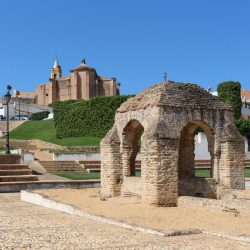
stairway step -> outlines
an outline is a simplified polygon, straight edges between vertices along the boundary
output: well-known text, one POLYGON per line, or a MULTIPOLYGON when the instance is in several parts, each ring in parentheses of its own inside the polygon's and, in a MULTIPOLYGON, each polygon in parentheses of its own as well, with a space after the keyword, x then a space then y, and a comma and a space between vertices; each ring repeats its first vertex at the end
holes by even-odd
POLYGON ((23 164, 0 164, 0 170, 7 170, 22 169, 29 169, 28 166, 29 165, 23 164))
POLYGON ((28 169, 16 169, 12 170, 8 169, 9 170, 0 170, 0 176, 5 176, 20 175, 30 175, 32 174, 32 170, 28 169))
POLYGON ((37 176, 35 175, 19 175, 17 176, 0 176, 0 182, 15 182, 19 181, 17 182, 22 181, 34 181, 38 180, 37 176))

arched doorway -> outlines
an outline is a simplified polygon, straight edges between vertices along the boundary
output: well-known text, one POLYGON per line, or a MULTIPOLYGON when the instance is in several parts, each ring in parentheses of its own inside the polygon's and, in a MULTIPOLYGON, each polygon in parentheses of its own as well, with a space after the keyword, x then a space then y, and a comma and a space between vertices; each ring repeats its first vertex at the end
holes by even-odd
POLYGON ((127 196, 132 195, 140 195, 141 189, 141 171, 138 169, 139 165, 139 160, 137 160, 137 157, 140 152, 142 141, 144 129, 141 123, 137 120, 132 120, 128 122, 123 131, 122 138, 121 150, 122 156, 122 168, 123 176, 122 193, 127 196))
POLYGON ((124 176, 135 176, 136 174, 136 158, 140 151, 141 145, 141 141, 142 135, 144 131, 143 127, 139 121, 135 120, 130 120, 126 126, 123 131, 122 147, 123 159, 122 157, 123 165, 123 172, 124 176))
POLYGON ((214 170, 213 166, 214 152, 214 132, 205 122, 201 121, 191 121, 183 128, 180 135, 179 148, 178 173, 178 178, 179 180, 178 185, 179 191, 179 195, 197 196, 215 198, 215 192, 213 189, 213 180, 214 170), (208 151, 210 155, 210 165, 211 167, 209 175, 207 178, 198 177, 195 173, 195 137, 199 132, 203 132, 207 139, 208 151))

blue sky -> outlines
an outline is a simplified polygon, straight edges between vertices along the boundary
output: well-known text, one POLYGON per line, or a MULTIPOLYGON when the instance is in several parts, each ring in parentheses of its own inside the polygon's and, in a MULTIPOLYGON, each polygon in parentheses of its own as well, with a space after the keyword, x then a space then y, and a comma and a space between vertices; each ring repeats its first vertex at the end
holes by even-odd
POLYGON ((58 58, 63 70, 63 74, 67 75, 69 71, 79 65, 84 56, 89 65, 95 67, 100 75, 111 77, 116 77, 121 84, 121 94, 135 94, 154 84, 163 80, 162 72, 167 72, 169 80, 196 83, 206 88, 210 86, 215 89, 218 83, 227 80, 237 80, 241 82, 243 88, 250 90, 250 1, 246 0, 187 0, 92 0, 14 0, 10 1, 0 0, 0 95, 4 95, 7 84, 11 84, 14 89, 33 92, 35 85, 48 82, 50 70, 56 57, 58 58))

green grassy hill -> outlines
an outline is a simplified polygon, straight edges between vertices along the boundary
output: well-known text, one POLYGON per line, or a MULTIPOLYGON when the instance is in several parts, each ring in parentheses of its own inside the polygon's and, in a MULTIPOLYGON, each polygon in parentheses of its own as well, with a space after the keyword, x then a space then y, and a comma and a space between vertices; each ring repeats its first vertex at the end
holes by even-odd
POLYGON ((56 138, 56 132, 53 120, 43 120, 41 121, 28 121, 24 123, 15 129, 10 132, 10 138, 13 139, 25 140, 34 139, 38 139, 56 144, 64 146, 99 146, 99 145, 101 138, 93 137, 74 137, 59 139, 56 138))

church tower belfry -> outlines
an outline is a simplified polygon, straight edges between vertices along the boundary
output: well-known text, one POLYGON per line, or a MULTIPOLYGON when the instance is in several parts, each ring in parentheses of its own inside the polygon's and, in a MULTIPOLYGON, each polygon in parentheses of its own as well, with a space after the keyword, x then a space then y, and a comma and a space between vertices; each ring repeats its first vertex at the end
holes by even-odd
POLYGON ((50 78, 53 79, 57 80, 58 79, 62 77, 62 73, 61 66, 59 64, 58 60, 56 59, 54 63, 54 65, 51 70, 51 73, 50 78))

